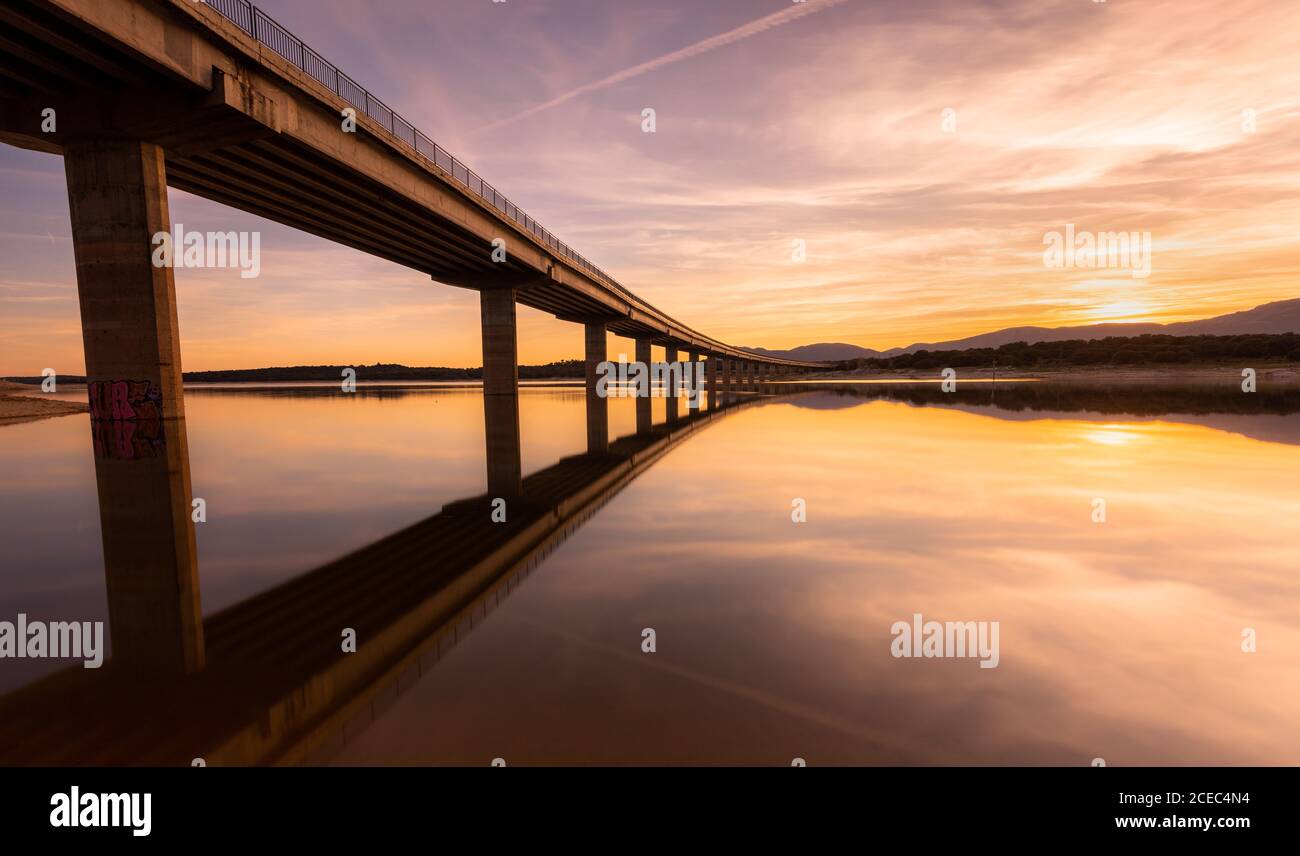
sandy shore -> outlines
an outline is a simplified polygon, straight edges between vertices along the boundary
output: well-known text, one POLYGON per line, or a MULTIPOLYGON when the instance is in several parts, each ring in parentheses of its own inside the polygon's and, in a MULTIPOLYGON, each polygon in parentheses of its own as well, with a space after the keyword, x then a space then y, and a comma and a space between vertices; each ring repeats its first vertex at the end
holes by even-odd
POLYGON ((89 407, 85 403, 40 397, 39 388, 18 384, 0 382, 0 426, 15 424, 71 414, 89 412, 89 407), (7 394, 15 391, 23 391, 21 395, 7 394))
MULTIPOLYGON (((1244 361, 1238 366, 1105 367, 1089 367, 1049 369, 979 368, 955 368, 957 381, 990 380, 1008 381, 1022 379, 1069 383, 1133 385, 1150 384, 1182 384, 1195 385, 1242 384, 1242 370, 1247 367, 1255 368, 1257 384, 1300 386, 1300 365, 1244 361)), ((881 371, 864 369, 860 371, 823 372, 806 375, 800 379, 841 380, 859 382, 879 381, 896 383, 901 381, 936 382, 942 380, 942 369, 881 371)))
POLYGON ((33 394, 40 394, 39 387, 27 384, 16 383, 4 380, 0 380, 0 394, 12 392, 21 392, 33 394))

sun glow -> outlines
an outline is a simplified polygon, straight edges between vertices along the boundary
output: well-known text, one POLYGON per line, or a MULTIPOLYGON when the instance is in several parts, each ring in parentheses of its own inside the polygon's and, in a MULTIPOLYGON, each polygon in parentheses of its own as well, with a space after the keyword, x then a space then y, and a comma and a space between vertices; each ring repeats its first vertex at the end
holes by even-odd
POLYGON ((1136 300, 1124 300, 1098 305, 1088 312, 1089 317, 1099 322, 1114 321, 1129 321, 1145 319, 1152 313, 1152 307, 1147 303, 1136 300))

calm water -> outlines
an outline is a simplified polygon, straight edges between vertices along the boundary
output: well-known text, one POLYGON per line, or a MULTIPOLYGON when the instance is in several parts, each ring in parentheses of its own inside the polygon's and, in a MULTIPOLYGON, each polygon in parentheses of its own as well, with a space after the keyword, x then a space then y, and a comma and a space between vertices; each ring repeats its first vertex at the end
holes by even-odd
MULTIPOLYGON (((1290 396, 1218 391, 1070 391, 1007 385, 946 396, 934 389, 808 390, 725 415, 674 448, 560 545, 494 612, 335 757, 343 764, 615 763, 903 763, 1208 764, 1300 764, 1300 690, 1294 678, 1300 655, 1300 402, 1290 396), (974 659, 901 659, 891 656, 891 625, 916 613, 937 621, 999 621, 1000 664, 983 670, 974 659), (806 502, 807 523, 791 522, 794 499, 806 502), (1256 631, 1257 652, 1242 652, 1244 628, 1256 631), (655 629, 657 651, 641 651, 644 628, 655 629), (1093 522, 1096 499, 1106 500, 1106 522, 1093 522)), ((203 612, 217 612, 485 490, 482 398, 476 389, 427 386, 344 395, 328 390, 189 390, 186 401, 193 494, 207 500, 208 522, 197 526, 203 612)), ((107 619, 95 475, 87 416, 0 428, 0 614, 107 619)), ((586 450, 584 395, 580 388, 538 387, 521 394, 522 458, 526 474, 586 450)), ((0 660, 0 691, 11 691, 52 668, 47 662, 0 660)), ((610 435, 635 431, 633 402, 613 400, 610 435)))

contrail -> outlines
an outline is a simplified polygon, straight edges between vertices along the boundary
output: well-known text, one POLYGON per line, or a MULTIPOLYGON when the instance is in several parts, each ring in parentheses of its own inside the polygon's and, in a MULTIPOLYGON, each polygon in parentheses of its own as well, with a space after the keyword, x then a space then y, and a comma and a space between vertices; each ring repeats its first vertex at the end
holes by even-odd
POLYGON ((470 133, 476 133, 493 130, 549 109, 583 95, 609 87, 661 67, 728 45, 810 14, 847 2, 847 0, 807 0, 807 2, 795 3, 788 8, 752 21, 729 31, 700 41, 689 46, 615 73, 599 80, 585 84, 523 111, 480 127, 470 133))

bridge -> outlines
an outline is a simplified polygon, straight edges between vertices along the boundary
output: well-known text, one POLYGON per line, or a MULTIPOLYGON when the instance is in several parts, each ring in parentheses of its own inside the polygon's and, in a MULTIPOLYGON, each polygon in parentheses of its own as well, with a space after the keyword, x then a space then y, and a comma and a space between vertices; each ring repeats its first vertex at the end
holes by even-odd
POLYGON ((172 270, 151 267, 149 237, 170 229, 166 193, 169 185, 413 268, 441 283, 477 290, 481 299, 485 390, 488 395, 512 394, 517 384, 515 307, 518 302, 584 326, 589 362, 609 332, 636 340, 636 359, 648 364, 651 344, 662 346, 670 363, 680 351, 716 362, 714 369, 758 376, 824 367, 820 364, 759 356, 696 331, 631 293, 348 76, 245 0, 20 0, 0 10, 0 140, 65 158, 89 374, 93 380, 147 379, 156 383, 167 417, 182 416, 179 349, 172 270))
MULTIPOLYGON (((63 156, 67 181, 106 563, 117 570, 109 574, 110 619, 117 627, 149 630, 113 637, 114 659, 164 671, 194 671, 204 664, 182 384, 181 352, 173 268, 154 265, 152 237, 171 230, 167 188, 172 186, 400 264, 445 284, 475 290, 480 295, 488 492, 495 497, 521 497, 525 486, 520 461, 516 306, 521 303, 583 326, 589 453, 609 451, 607 406, 596 390, 597 365, 606 359, 608 333, 635 339, 635 360, 650 365, 652 344, 663 347, 666 361, 704 361, 711 396, 824 366, 757 355, 698 332, 633 294, 282 26, 243 0, 7 0, 0 8, 0 142, 63 156)), ((650 400, 637 399, 637 431, 650 428, 650 400)))

